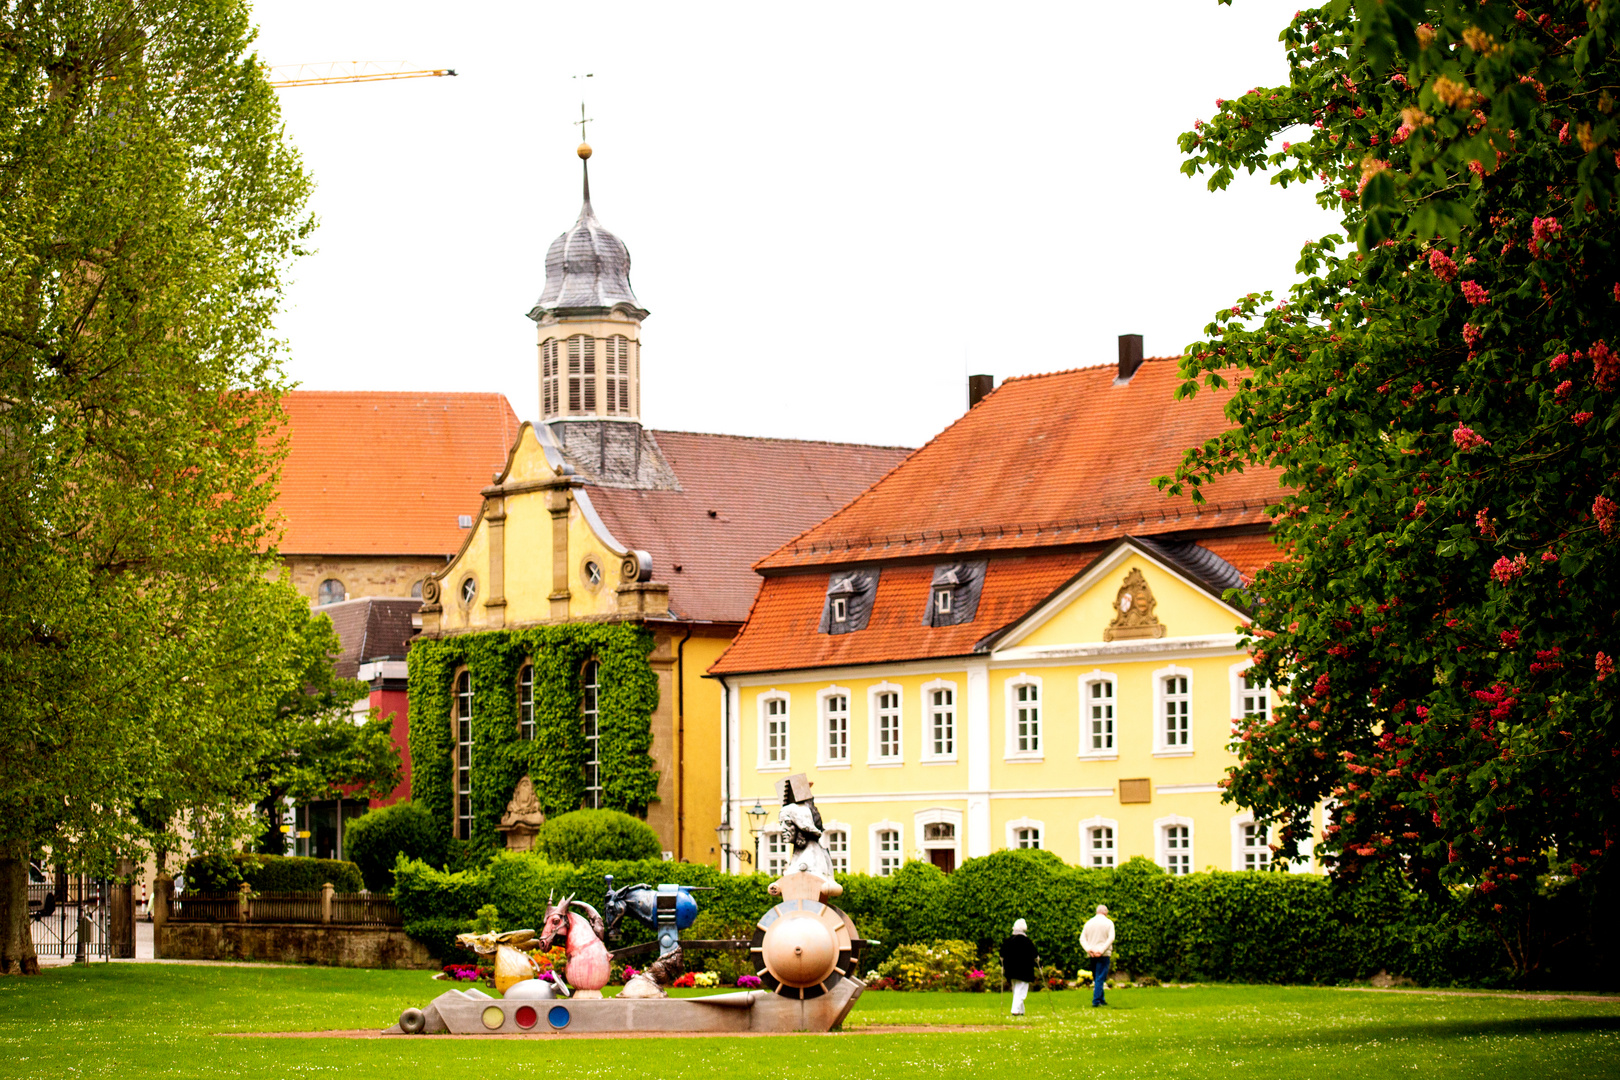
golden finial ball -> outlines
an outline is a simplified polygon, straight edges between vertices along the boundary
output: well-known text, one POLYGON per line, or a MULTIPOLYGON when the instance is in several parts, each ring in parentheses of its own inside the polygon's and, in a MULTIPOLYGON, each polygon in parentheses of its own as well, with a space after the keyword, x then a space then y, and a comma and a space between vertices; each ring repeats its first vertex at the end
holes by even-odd
POLYGON ((588 160, 592 154, 592 149, 588 143, 582 142, 577 149, 578 156, 583 160, 588 160))

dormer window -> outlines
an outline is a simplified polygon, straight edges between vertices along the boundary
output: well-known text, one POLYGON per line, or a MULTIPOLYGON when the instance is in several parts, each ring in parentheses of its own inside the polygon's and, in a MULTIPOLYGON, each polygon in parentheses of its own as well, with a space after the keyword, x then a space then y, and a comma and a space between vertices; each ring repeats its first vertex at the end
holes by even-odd
POLYGON ((984 560, 967 563, 948 564, 934 567, 930 590, 930 599, 923 621, 926 626, 941 627, 973 623, 987 564, 984 560))
POLYGON ((835 634, 855 632, 865 628, 871 612, 879 575, 878 570, 835 573, 830 576, 823 613, 818 631, 822 633, 835 634))

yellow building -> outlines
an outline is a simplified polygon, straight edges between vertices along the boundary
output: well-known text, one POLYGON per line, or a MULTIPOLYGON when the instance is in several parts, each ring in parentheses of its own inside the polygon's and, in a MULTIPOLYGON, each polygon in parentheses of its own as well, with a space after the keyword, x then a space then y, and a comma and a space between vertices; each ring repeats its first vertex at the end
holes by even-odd
POLYGON ((538 423, 523 423, 457 553, 424 583, 420 636, 410 649, 412 794, 437 814, 458 840, 493 845, 519 779, 531 775, 539 803, 551 813, 586 805, 643 812, 671 858, 718 862, 722 691, 703 675, 743 623, 758 586, 750 564, 831 513, 903 459, 906 449, 651 430, 641 424, 641 323, 647 314, 630 288, 628 250, 594 217, 587 178, 580 217, 548 249, 544 291, 529 316, 537 324, 541 390, 538 423), (547 628, 631 626, 646 630, 648 650, 633 666, 619 669, 590 651, 590 633, 544 635, 547 628), (657 685, 650 699, 625 707, 618 678, 637 679, 649 670, 657 685), (548 665, 547 649, 573 658, 564 678, 548 665), (564 723, 548 693, 567 697, 564 723))
MULTIPOLYGON (((1009 380, 851 505, 757 564, 765 579, 748 624, 712 672, 727 688, 724 814, 741 835, 756 803, 772 809, 785 774, 808 772, 827 831, 825 842, 840 870, 885 874, 916 857, 946 868, 1003 847, 1045 847, 1071 863, 1106 867, 1143 854, 1175 873, 1269 866, 1269 840, 1247 811, 1220 802, 1234 717, 1269 709, 1269 692, 1247 680, 1248 659, 1237 644, 1242 604, 1222 597, 1275 555, 1266 533, 1265 505, 1276 494, 1276 476, 1250 472, 1205 489, 1207 503, 1164 498, 1150 480, 1173 471, 1183 451, 1225 427, 1222 393, 1174 402, 1179 379, 1173 361, 1141 361, 1139 337, 1122 338, 1120 365, 1009 380)), ((767 831, 762 862, 769 871, 789 854, 767 831)))

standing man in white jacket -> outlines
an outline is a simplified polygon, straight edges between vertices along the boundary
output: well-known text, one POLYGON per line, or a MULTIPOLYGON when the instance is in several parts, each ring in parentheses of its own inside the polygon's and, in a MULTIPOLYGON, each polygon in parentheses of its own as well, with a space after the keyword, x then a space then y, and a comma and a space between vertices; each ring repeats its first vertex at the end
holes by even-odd
POLYGON ((1093 1007, 1106 1005, 1105 996, 1105 985, 1110 970, 1111 954, 1115 938, 1115 924, 1108 917, 1108 908, 1104 905, 1098 905, 1094 916, 1084 924, 1081 936, 1081 944, 1091 961, 1093 976, 1093 1007))

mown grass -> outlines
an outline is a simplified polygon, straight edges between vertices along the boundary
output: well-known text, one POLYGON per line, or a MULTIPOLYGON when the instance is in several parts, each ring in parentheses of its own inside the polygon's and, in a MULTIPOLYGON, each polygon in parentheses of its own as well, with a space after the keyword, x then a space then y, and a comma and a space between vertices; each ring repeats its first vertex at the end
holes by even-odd
POLYGON ((495 1080, 513 1077, 770 1077, 851 1078, 944 1075, 963 1077, 1300 1077, 1455 1076, 1620 1077, 1620 1001, 1538 1001, 1503 995, 1477 998, 1358 993, 1331 989, 1230 985, 1110 991, 1110 1009, 1089 1009, 1089 993, 1065 992, 1032 995, 1026 1020, 1011 1022, 1006 995, 869 993, 859 1001, 846 1034, 767 1039, 465 1040, 447 1036, 371 1040, 222 1038, 220 1033, 386 1027, 405 1005, 421 1005, 445 988, 423 973, 316 968, 175 966, 118 964, 52 970, 35 979, 0 979, 0 1077, 280 1078, 324 1075, 395 1080, 426 1075, 495 1080), (995 1030, 913 1034, 880 1032, 894 1025, 996 1025, 995 1030))

